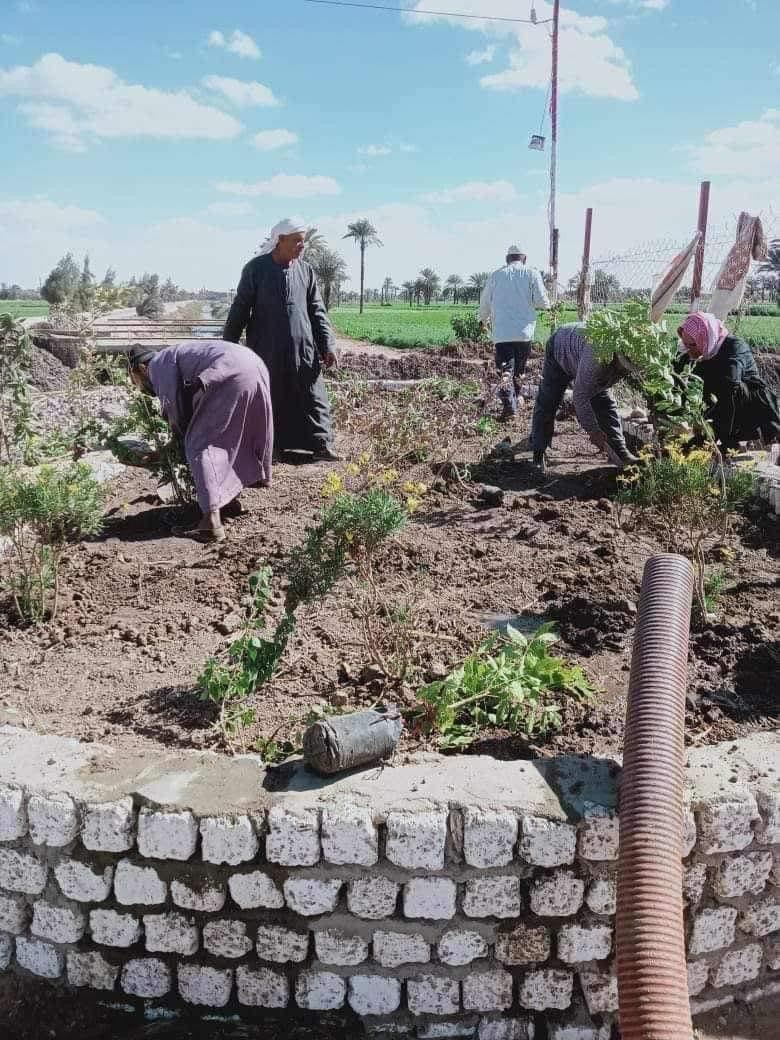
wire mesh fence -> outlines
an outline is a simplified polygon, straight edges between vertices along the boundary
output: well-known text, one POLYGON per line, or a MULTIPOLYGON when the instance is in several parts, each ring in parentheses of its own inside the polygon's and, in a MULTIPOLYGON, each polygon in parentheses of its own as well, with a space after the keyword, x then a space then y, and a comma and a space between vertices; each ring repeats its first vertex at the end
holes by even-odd
MULTIPOLYGON (((673 258, 688 246, 693 236, 693 229, 687 239, 664 238, 645 242, 629 249, 592 260, 589 267, 590 281, 589 304, 590 308, 619 305, 632 298, 650 299, 654 287, 673 258)), ((768 262, 753 262, 739 310, 729 315, 727 325, 754 347, 760 349, 780 349, 780 272, 767 270, 768 262)), ((724 261, 735 242, 737 220, 736 215, 730 220, 709 228, 706 237, 699 309, 707 310, 714 282, 724 261)), ((693 265, 692 261, 685 277, 666 312, 667 323, 672 324, 691 309, 693 265)), ((766 237, 769 243, 780 238, 780 215, 771 209, 761 215, 766 237)), ((563 289, 564 300, 575 308, 581 299, 580 275, 572 278, 563 289)))

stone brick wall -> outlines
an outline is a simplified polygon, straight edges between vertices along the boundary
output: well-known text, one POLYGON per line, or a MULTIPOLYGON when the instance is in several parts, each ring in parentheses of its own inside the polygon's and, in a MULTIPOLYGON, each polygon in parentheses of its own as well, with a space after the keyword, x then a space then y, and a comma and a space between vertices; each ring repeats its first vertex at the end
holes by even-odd
MULTIPOLYGON (((315 1012, 346 1008, 364 1021, 368 1035, 529 1040, 542 1018, 552 1040, 594 1040, 608 1036, 618 1005, 613 963, 618 822, 614 812, 616 765, 582 758, 536 764, 438 758, 327 784, 293 773, 285 789, 270 793, 259 762, 251 763, 258 783, 236 795, 220 787, 232 766, 209 756, 182 757, 147 786, 148 761, 132 776, 114 756, 99 766, 76 744, 0 728, 0 967, 154 1007, 176 1003, 229 1011, 294 1008, 315 1012), (186 765, 209 789, 209 802, 181 785, 186 765)), ((739 999, 754 1000, 780 991, 780 792, 777 781, 779 739, 766 736, 691 755, 684 847, 689 963, 688 983, 695 1013, 739 999)))

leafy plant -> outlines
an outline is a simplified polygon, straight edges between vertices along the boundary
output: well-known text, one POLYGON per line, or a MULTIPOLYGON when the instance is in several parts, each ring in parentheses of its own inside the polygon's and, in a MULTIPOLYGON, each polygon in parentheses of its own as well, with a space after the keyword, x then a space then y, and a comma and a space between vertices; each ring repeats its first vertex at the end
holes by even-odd
POLYGON ((499 425, 493 417, 489 416, 482 416, 475 424, 475 432, 481 436, 495 436, 500 429, 499 425))
POLYGON ((489 343, 489 335, 479 319, 478 313, 476 311, 452 316, 450 324, 458 340, 463 343, 489 343))
POLYGON ((494 633, 445 679, 428 684, 418 692, 425 706, 425 717, 428 725, 439 732, 441 747, 455 748, 467 745, 485 728, 501 728, 530 737, 551 732, 562 725, 561 702, 566 696, 578 701, 591 699, 594 692, 583 670, 566 662, 549 651, 557 639, 550 624, 540 627, 530 639, 509 626, 505 637, 494 633))
POLYGON ((704 592, 705 604, 708 614, 714 614, 719 600, 726 586, 728 579, 728 574, 724 569, 720 568, 713 571, 705 577, 704 584, 704 592))
POLYGON ((73 464, 65 468, 46 466, 31 474, 10 466, 0 469, 0 533, 10 539, 12 567, 9 583, 19 617, 24 620, 40 621, 49 613, 55 617, 57 610, 60 562, 67 544, 84 536, 97 533, 101 527, 104 502, 103 491, 88 466, 73 464))
POLYGON ((34 455, 37 438, 29 394, 29 381, 31 362, 31 340, 23 322, 15 320, 9 313, 0 313, 0 461, 9 462, 18 459, 30 463, 36 461, 34 455))

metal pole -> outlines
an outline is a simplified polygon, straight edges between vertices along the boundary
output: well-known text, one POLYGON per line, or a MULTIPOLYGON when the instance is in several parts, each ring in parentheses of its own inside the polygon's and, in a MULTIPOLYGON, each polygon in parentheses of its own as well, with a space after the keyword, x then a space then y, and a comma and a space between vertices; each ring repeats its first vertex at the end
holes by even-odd
POLYGON ((578 296, 578 317, 582 320, 586 319, 589 309, 589 300, 586 296, 589 279, 589 273, 591 242, 593 208, 587 208, 586 213, 584 241, 583 253, 578 296))
POLYGON ((710 181, 702 181, 700 187, 698 218, 698 229, 701 234, 696 250, 695 255, 691 295, 690 312, 698 310, 702 288, 702 282, 708 214, 710 189, 710 181))
POLYGON ((554 303, 557 298, 558 272, 558 236, 556 224, 557 158, 558 114, 558 53, 560 0, 554 0, 552 26, 552 56, 550 108, 551 130, 550 190, 549 217, 550 269, 552 277, 551 297, 554 303))

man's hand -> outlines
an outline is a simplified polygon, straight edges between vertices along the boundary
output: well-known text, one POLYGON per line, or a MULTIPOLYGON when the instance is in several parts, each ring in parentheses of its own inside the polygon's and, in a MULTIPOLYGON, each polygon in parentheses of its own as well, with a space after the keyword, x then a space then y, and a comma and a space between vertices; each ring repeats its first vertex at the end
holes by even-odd
POLYGON ((602 451, 606 449, 608 441, 607 436, 604 432, 599 430, 599 431, 589 433, 589 438, 592 444, 598 449, 602 451))
POLYGON ((338 367, 338 359, 336 353, 332 351, 327 351, 323 358, 323 364, 328 369, 338 367))

